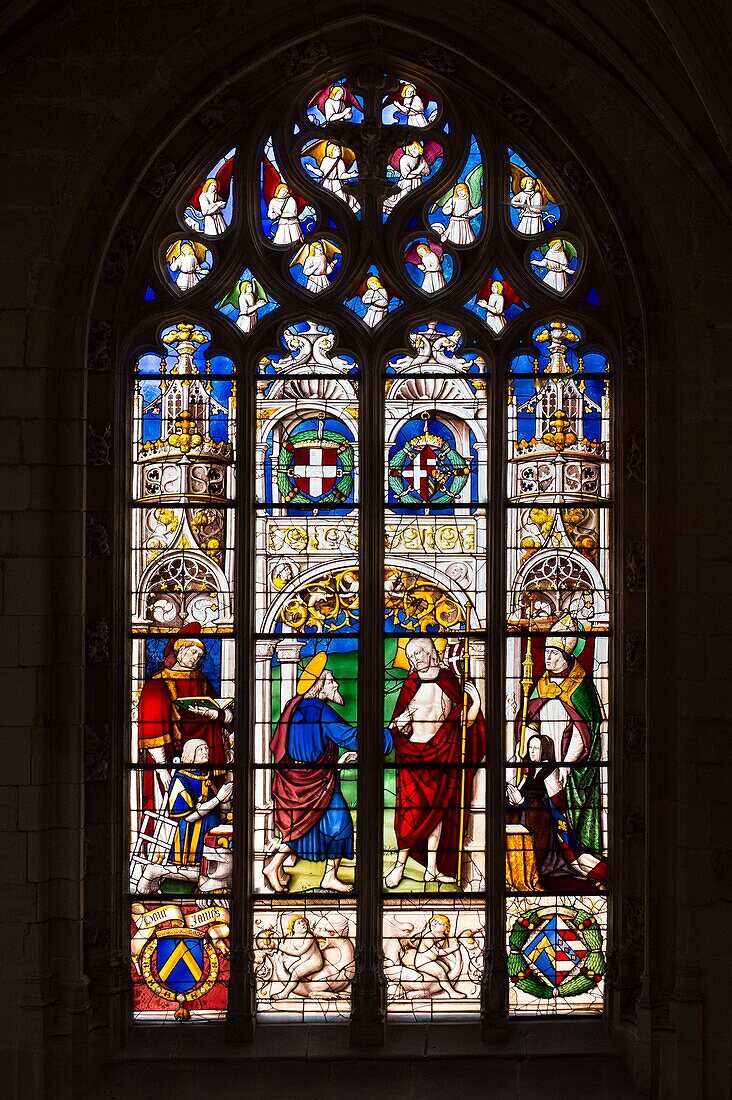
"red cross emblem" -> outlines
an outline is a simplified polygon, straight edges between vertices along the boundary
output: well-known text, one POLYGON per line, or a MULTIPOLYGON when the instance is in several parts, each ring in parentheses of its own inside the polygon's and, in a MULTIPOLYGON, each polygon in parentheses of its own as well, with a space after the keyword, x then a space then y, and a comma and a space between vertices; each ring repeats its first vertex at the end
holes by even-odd
POLYGON ((438 455, 430 445, 421 448, 414 456, 411 462, 407 463, 399 472, 401 476, 407 483, 412 490, 419 494, 420 498, 426 501, 431 497, 433 490, 433 475, 438 466, 438 455))
POLYGON ((332 490, 339 478, 343 476, 343 470, 339 463, 339 449, 334 446, 311 445, 293 447, 293 463, 291 469, 291 475, 298 489, 313 498, 321 497, 332 490))

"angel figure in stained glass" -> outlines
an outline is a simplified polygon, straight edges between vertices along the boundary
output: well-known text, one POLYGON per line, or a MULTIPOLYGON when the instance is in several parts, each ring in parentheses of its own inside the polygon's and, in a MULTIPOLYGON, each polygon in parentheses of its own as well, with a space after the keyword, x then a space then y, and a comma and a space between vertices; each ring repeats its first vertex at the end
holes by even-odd
POLYGON ((302 247, 290 263, 290 267, 301 265, 303 275, 307 277, 306 289, 315 294, 327 289, 330 285, 329 275, 335 270, 336 262, 335 256, 340 254, 340 250, 327 241, 315 241, 302 247))
POLYGON ((376 275, 370 275, 366 281, 366 288, 361 297, 364 304, 368 307, 363 319, 369 327, 376 327, 386 315, 388 311, 389 294, 376 275))
POLYGON ((216 178, 210 178, 203 184, 199 198, 199 205, 203 219, 203 232, 212 235, 218 235, 226 231, 227 226, 221 211, 225 208, 227 200, 219 195, 217 182, 216 178))
POLYGON ((316 167, 306 165, 308 171, 319 179, 324 190, 328 191, 349 205, 354 212, 360 211, 360 205, 353 195, 345 191, 344 183, 357 178, 358 170, 354 154, 352 150, 333 142, 323 140, 306 144, 302 154, 314 159, 316 167))
POLYGON ((398 113, 404 116, 406 124, 415 128, 423 128, 428 126, 432 120, 426 116, 424 99, 428 96, 420 88, 421 96, 415 86, 409 83, 404 83, 397 96, 393 99, 392 104, 396 109, 398 113))
POLYGON ((397 184, 397 192, 384 200, 382 208, 384 214, 389 214, 404 197, 422 184, 424 178, 429 176, 432 164, 442 152, 441 146, 431 141, 421 142, 415 140, 395 150, 389 159, 389 165, 399 177, 397 184))
POLYGON ((214 236, 224 233, 229 226, 222 212, 228 205, 235 159, 233 155, 224 161, 220 168, 210 177, 206 179, 192 195, 184 216, 186 224, 192 229, 214 236))
POLYGON ((466 178, 465 183, 459 183, 439 199, 430 209, 430 214, 440 209, 448 221, 446 226, 439 223, 432 223, 431 229, 443 240, 458 245, 472 244, 477 238, 470 221, 482 213, 481 190, 483 168, 482 164, 475 167, 466 178))
POLYGON ((490 291, 487 297, 478 296, 476 304, 486 310, 485 323, 498 336, 506 326, 504 286, 500 280, 495 280, 490 283, 490 291))
POLYGON ((520 233, 528 236, 537 234, 543 231, 546 225, 556 225, 556 216, 547 212, 547 205, 555 202, 551 194, 540 180, 530 175, 525 174, 524 169, 515 164, 511 164, 512 189, 513 193, 510 203, 513 208, 521 211, 516 229, 520 233))
POLYGON ((326 124, 352 120, 354 108, 359 112, 361 111, 360 105, 351 92, 341 84, 334 84, 318 93, 311 101, 309 107, 315 106, 322 115, 326 124))
POLYGON ((244 279, 239 281, 232 291, 221 303, 221 307, 229 305, 238 310, 239 315, 235 323, 241 331, 248 334, 252 331, 258 321, 258 311, 266 306, 268 299, 265 291, 256 279, 244 279))
POLYGON ((424 274, 421 286, 422 290, 427 293, 434 293, 444 288, 446 284, 442 266, 442 260, 443 254, 442 249, 439 245, 430 243, 420 243, 410 248, 405 255, 406 262, 413 264, 424 274))
POLYGON ((573 246, 561 239, 550 240, 549 245, 541 259, 531 259, 532 266, 545 269, 546 273, 542 280, 544 284, 559 293, 565 293, 569 286, 569 280, 575 273, 575 269, 571 265, 572 260, 576 259, 577 254, 573 246))
POLYGON ((202 265, 205 261, 207 252, 206 247, 198 242, 184 241, 175 241, 166 254, 166 261, 176 284, 180 290, 185 291, 192 289, 204 278, 207 272, 202 265))
POLYGON ((274 245, 284 245, 296 243, 302 241, 304 237, 299 219, 300 205, 298 198, 287 184, 283 182, 277 184, 268 205, 267 217, 276 227, 273 239, 274 245))

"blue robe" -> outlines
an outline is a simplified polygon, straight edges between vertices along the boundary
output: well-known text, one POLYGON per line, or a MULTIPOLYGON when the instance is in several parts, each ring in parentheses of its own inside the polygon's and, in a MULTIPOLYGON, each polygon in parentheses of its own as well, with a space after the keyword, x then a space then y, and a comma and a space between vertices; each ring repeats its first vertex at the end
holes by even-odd
POLYGON ((177 770, 173 774, 167 797, 167 808, 169 816, 178 822, 177 830, 169 855, 169 863, 184 866, 194 866, 201 863, 205 834, 221 822, 219 808, 217 807, 196 821, 190 822, 185 819, 196 807, 199 801, 206 801, 212 797, 216 789, 207 774, 194 768, 177 770))
MULTIPOLYGON (((331 743, 347 751, 357 751, 357 730, 344 721, 327 700, 302 697, 289 719, 286 745, 289 758, 301 764, 317 764, 331 743)), ((315 861, 338 859, 352 859, 354 854, 353 824, 350 811, 342 794, 337 778, 334 789, 327 808, 317 822, 301 837, 287 841, 288 846, 300 858, 315 861)), ((384 730, 384 750, 387 754, 393 746, 390 731, 384 730)))

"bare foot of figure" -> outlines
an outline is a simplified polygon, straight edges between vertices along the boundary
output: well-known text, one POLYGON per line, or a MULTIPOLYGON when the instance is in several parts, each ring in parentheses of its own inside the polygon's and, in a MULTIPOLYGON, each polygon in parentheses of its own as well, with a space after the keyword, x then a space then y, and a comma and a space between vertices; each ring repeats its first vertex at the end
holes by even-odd
POLYGON ((348 893, 353 892, 353 885, 345 883, 338 879, 334 872, 326 872, 323 876, 320 884, 323 889, 328 889, 343 893, 348 893))
POLYGON ((456 884, 456 878, 443 875, 442 873, 435 871, 436 872, 425 871, 424 880, 426 883, 435 881, 441 883, 456 884))
POLYGON ((405 866, 397 862, 384 879, 385 884, 389 889, 393 889, 399 885, 404 875, 405 866))
POLYGON ((289 886, 291 875, 283 870, 282 865, 279 865, 276 870, 277 878, 283 890, 286 890, 289 886))
POLYGON ((277 868, 272 866, 272 860, 263 866, 263 879, 268 888, 277 893, 286 891, 287 885, 282 883, 279 877, 277 868))

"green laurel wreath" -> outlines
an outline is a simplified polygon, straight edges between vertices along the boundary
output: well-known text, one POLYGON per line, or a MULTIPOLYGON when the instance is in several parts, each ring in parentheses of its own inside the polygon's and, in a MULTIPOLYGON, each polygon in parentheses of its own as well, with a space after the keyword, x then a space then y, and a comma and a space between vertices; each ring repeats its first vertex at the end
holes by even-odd
POLYGON ((287 503, 312 503, 311 497, 298 489, 292 482, 293 475, 292 470, 294 449, 308 443, 316 443, 329 444, 336 447, 343 473, 337 480, 333 488, 318 501, 318 505, 337 504, 347 501, 352 488, 354 465, 353 449, 345 437, 331 430, 326 429, 320 434, 314 430, 307 430, 295 433, 287 441, 280 451, 277 474, 277 482, 280 493, 287 503))
POLYGON ((605 973, 606 965, 602 949, 603 939, 601 930, 595 917, 586 910, 576 909, 574 918, 565 918, 582 937, 589 950, 578 973, 573 977, 563 982, 557 987, 551 987, 542 982, 526 964, 522 950, 538 923, 536 919, 541 907, 537 907, 527 911, 513 923, 509 937, 508 975, 510 981, 525 993, 538 998, 548 999, 559 993, 564 997, 578 996, 597 986, 605 973))
MULTIPOLYGON (((470 473, 470 463, 444 440, 436 453, 444 465, 443 480, 454 479, 451 490, 444 488, 435 490, 431 495, 430 504, 451 504, 468 481, 470 473)), ((390 488, 400 503, 422 503, 422 498, 415 490, 404 487, 402 470, 415 456, 419 449, 414 447, 416 440, 410 440, 407 444, 395 453, 390 461, 388 482, 390 488)))

